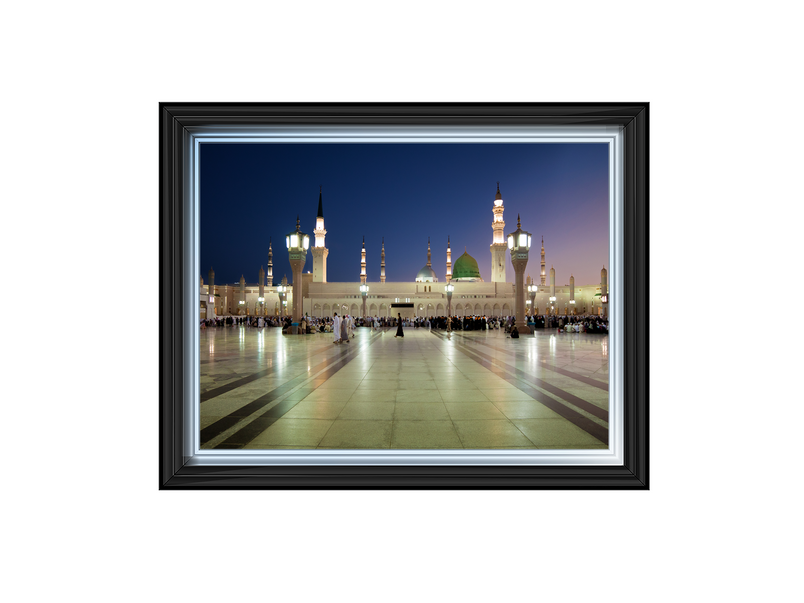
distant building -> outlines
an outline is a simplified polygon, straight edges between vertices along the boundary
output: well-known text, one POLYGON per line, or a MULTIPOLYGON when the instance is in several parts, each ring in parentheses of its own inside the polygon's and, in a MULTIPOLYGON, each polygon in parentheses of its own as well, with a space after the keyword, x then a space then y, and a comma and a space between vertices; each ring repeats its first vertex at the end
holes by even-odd
MULTIPOLYGON (((362 246, 359 278, 354 282, 327 282, 327 261, 329 252, 325 245, 325 235, 322 192, 320 192, 313 248, 313 272, 302 275, 302 311, 316 317, 328 317, 336 314, 362 315, 362 298, 359 287, 362 282, 369 285, 366 306, 367 315, 385 317, 420 317, 443 316, 447 314, 448 299, 445 287, 450 283, 455 286, 452 298, 452 314, 459 316, 512 316, 515 312, 514 284, 506 281, 506 260, 507 246, 504 233, 503 202, 498 183, 493 208, 491 255, 492 263, 490 280, 484 280, 475 259, 466 250, 453 264, 451 260, 451 246, 448 238, 445 278, 441 281, 432 266, 430 240, 427 249, 427 263, 410 282, 386 282, 384 241, 381 253, 381 282, 366 281, 365 241, 362 246)), ((214 285, 214 270, 209 271, 207 285, 201 278, 200 297, 202 318, 214 315, 290 315, 293 302, 291 288, 282 296, 273 282, 272 250, 270 240, 267 282, 262 282, 264 272, 261 267, 257 284, 247 284, 242 276, 239 283, 228 285, 214 285), (283 312, 283 301, 287 301, 287 312, 283 312)), ((556 297, 551 313, 560 315, 583 314, 606 314, 607 307, 607 272, 603 267, 600 283, 575 287, 574 277, 570 274, 569 285, 555 287, 555 269, 550 270, 550 284, 546 284, 544 241, 542 237, 540 283, 527 314, 547 314, 551 312, 550 297, 556 297)), ((535 267, 535 249, 530 249, 535 267)), ((526 284, 535 284, 529 276, 526 284)), ((282 284, 288 285, 285 277, 282 284)))

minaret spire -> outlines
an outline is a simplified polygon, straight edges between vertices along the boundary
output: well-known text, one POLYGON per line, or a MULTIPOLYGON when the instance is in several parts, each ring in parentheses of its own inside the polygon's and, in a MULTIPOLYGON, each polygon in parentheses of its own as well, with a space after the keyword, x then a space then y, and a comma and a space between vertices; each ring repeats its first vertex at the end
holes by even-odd
POLYGON ((545 253, 543 236, 542 234, 541 257, 541 262, 540 283, 542 286, 546 285, 546 272, 545 253))
POLYGON ((314 230, 315 240, 314 245, 311 250, 313 255, 313 282, 327 282, 327 276, 326 272, 327 258, 329 252, 325 245, 325 236, 327 232, 324 225, 322 193, 322 186, 320 185, 318 208, 316 222, 316 226, 314 230))
POLYGON ((386 279, 385 274, 385 257, 384 240, 384 236, 382 239, 381 263, 380 283, 384 283, 386 279))
POLYGON ((269 238, 268 266, 267 277, 267 283, 269 287, 273 286, 272 273, 273 264, 272 259, 272 240, 273 239, 269 238))
POLYGON ((365 242, 365 238, 363 235, 363 239, 361 255, 361 263, 360 282, 364 285, 366 282, 367 277, 366 270, 366 259, 365 242))
POLYGON ((446 281, 448 284, 451 280, 452 276, 451 248, 449 234, 448 237, 447 255, 446 270, 446 281))
POLYGON ((431 252, 430 243, 430 239, 428 236, 428 243, 427 262, 427 267, 431 267, 431 252))
POLYGON ((505 273, 506 267, 505 261, 507 248, 504 232, 505 223, 503 219, 504 207, 498 180, 496 193, 492 208, 493 214, 493 221, 492 223, 493 235, 492 243, 490 247, 491 255, 491 282, 506 282, 506 277, 505 273))

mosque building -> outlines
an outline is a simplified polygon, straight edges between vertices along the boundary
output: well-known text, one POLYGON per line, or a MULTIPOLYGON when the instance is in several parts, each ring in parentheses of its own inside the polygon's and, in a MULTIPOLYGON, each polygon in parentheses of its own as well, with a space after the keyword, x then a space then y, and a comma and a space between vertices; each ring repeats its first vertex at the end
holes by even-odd
MULTIPOLYGON (((508 251, 504 231, 504 205, 498 184, 492 210, 491 274, 489 280, 484 279, 474 258, 466 251, 453 262, 449 236, 446 245, 446 269, 442 280, 432 265, 431 244, 428 237, 427 262, 410 282, 387 282, 385 276, 385 247, 382 241, 380 282, 367 281, 365 238, 362 244, 359 279, 354 282, 327 282, 327 262, 329 251, 326 247, 322 191, 320 191, 312 248, 313 270, 302 275, 302 312, 315 317, 331 317, 334 313, 361 316, 363 299, 359 288, 362 283, 370 285, 366 301, 366 315, 384 317, 395 317, 400 313, 404 318, 446 316, 448 309, 447 283, 454 286, 451 302, 453 316, 513 316, 515 312, 514 283, 506 281, 506 255, 508 251)), ((287 286, 287 276, 274 286, 272 243, 269 239, 267 273, 260 267, 257 284, 247 285, 243 275, 237 285, 215 285, 213 268, 208 271, 206 285, 202 276, 200 283, 201 318, 232 315, 292 315, 292 288, 287 286)), ((544 241, 542 236, 541 251, 540 281, 537 285, 529 276, 525 285, 534 285, 537 290, 533 295, 526 291, 526 299, 530 301, 526 314, 554 314, 561 315, 584 314, 605 315, 607 311, 607 270, 602 268, 600 283, 575 287, 574 276, 570 275, 569 284, 558 288, 555 283, 555 270, 551 267, 547 284, 544 241)))

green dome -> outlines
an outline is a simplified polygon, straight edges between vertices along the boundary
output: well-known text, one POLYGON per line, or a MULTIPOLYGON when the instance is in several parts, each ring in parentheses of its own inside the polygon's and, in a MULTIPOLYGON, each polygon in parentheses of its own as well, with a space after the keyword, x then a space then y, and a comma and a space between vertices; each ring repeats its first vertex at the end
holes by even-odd
POLYGON ((476 260, 470 256, 466 251, 454 263, 452 274, 452 280, 465 279, 482 280, 476 260))

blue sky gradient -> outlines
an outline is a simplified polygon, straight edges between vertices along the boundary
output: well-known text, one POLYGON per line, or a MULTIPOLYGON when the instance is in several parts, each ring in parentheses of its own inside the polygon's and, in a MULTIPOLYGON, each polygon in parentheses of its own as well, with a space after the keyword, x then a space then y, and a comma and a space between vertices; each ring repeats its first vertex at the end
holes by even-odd
MULTIPOLYGON (((545 241, 547 272, 555 266, 557 286, 567 284, 572 273, 578 286, 599 283, 601 267, 608 267, 609 219, 608 145, 596 143, 410 144, 205 143, 200 151, 200 266, 204 280, 210 267, 214 267, 216 284, 235 284, 243 273, 248 284, 257 282, 260 265, 267 269, 269 238, 273 240, 274 283, 292 275, 285 246, 285 235, 295 229, 297 214, 303 231, 313 237, 321 184, 328 250, 327 281, 359 283, 361 242, 365 235, 368 282, 379 282, 381 239, 385 239, 387 281, 411 281, 426 263, 427 239, 431 239, 433 268, 441 282, 445 276, 447 235, 452 243, 452 263, 466 250, 477 260, 483 280, 490 280, 493 204, 498 180, 505 207, 505 234, 516 230, 517 213, 521 215, 522 227, 534 236, 526 274, 539 281, 541 235, 545 241)), ((508 282, 515 281, 509 255, 506 272, 508 282)), ((305 272, 312 269, 312 256, 309 252, 305 272)))

